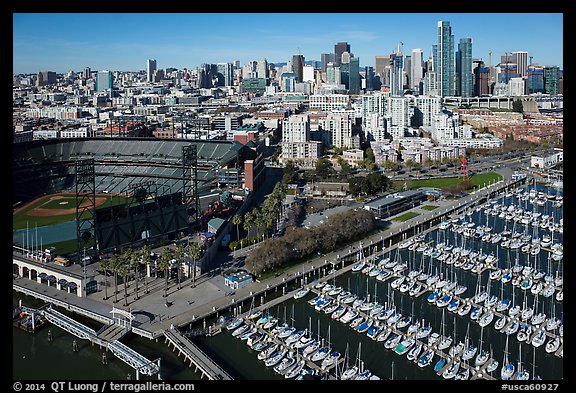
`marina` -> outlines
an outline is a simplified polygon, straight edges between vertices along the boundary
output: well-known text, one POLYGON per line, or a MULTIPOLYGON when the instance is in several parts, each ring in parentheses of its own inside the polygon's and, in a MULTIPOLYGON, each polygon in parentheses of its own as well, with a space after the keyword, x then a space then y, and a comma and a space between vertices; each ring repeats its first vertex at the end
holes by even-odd
MULTIPOLYGON (((486 218, 494 217, 489 233, 506 240, 506 236, 517 238, 518 229, 527 234, 526 224, 515 229, 513 219, 497 221, 497 214, 491 215, 498 203, 514 206, 514 199, 521 200, 523 194, 516 190, 516 194, 504 193, 498 198, 452 219, 452 229, 445 223, 442 229, 433 228, 386 250, 364 257, 307 285, 312 290, 302 301, 309 301, 320 296, 336 311, 341 306, 351 310, 352 304, 343 303, 342 292, 362 299, 376 308, 379 304, 381 313, 394 304, 400 314, 396 319, 410 314, 410 307, 416 306, 417 314, 429 318, 415 318, 432 326, 431 332, 440 332, 439 311, 448 309, 447 331, 452 333, 454 346, 462 340, 474 355, 464 360, 450 356, 447 350, 438 350, 439 341, 430 343, 416 339, 412 345, 434 351, 433 359, 428 364, 436 364, 441 357, 445 364, 433 374, 438 378, 453 378, 461 370, 459 379, 500 379, 500 368, 503 363, 503 341, 510 335, 516 338, 512 352, 520 364, 530 365, 528 373, 536 377, 555 379, 561 375, 563 351, 561 345, 550 354, 543 349, 563 340, 562 323, 550 323, 562 319, 562 303, 557 296, 541 296, 520 285, 528 279, 543 284, 540 289, 551 288, 555 294, 562 293, 562 260, 559 256, 552 266, 548 257, 551 253, 558 252, 562 243, 562 211, 547 210, 549 219, 559 225, 552 231, 540 228, 545 222, 536 222, 529 232, 537 235, 532 238, 523 237, 527 242, 548 235, 557 240, 547 247, 540 247, 540 254, 521 252, 521 246, 506 248, 481 236, 469 239, 460 233, 458 224, 476 222, 479 227, 484 225, 486 218), (415 272, 422 276, 420 291, 410 291, 411 285, 403 287, 401 281, 417 283, 415 272), (517 331, 511 333, 510 326, 530 326, 530 336, 525 338, 517 331), (548 371, 538 364, 537 359, 553 365, 548 371), (537 336, 544 337, 547 346, 534 340, 537 336), (481 352, 483 356, 479 367, 474 362, 481 352), (457 247, 465 250, 457 255, 451 251, 457 247), (326 282, 327 291, 314 286, 326 282), (519 309, 526 313, 509 313, 509 309, 519 309), (457 295, 456 288, 462 288, 462 283, 467 288, 457 295), (394 269, 394 259, 403 267, 394 269), (533 355, 524 359, 520 352, 533 355), (392 289, 392 283, 397 280, 396 288, 392 289), (496 329, 495 322, 500 320, 500 326, 496 329), (333 296, 329 295, 330 291, 340 294, 333 296), (443 373, 452 367, 455 371, 443 373), (469 326, 464 336, 464 326, 469 326), (538 313, 534 309, 548 311, 538 313), (481 329, 485 340, 480 338, 481 329), (509 271, 512 278, 506 279, 509 271)), ((305 315, 312 316, 316 314, 320 323, 328 323, 334 335, 335 323, 322 316, 321 308, 305 315)), ((392 325, 387 328, 389 334, 405 338, 411 335, 392 325)), ((359 317, 377 324, 374 314, 358 311, 359 317)), ((346 347, 358 345, 348 333, 337 337, 340 344, 343 336, 350 339, 346 347)), ((286 307, 304 306, 301 300, 288 300, 286 307)), ((549 209, 545 204, 533 203, 534 207, 549 209)), ((389 372, 384 371, 381 376, 387 379, 389 372)), ((435 379, 426 374, 423 379, 435 379)), ((337 349, 344 352, 342 343, 337 349)), ((277 318, 283 319, 277 309, 277 318)), ((370 363, 365 365, 373 371, 370 363)), ((335 371, 334 376, 342 372, 335 371)))
MULTIPOLYGON (((558 379, 562 377, 563 338, 562 219, 561 196, 534 190, 540 186, 523 186, 519 189, 502 187, 491 197, 435 217, 435 223, 390 240, 389 247, 362 245, 353 252, 282 279, 276 284, 231 300, 231 305, 214 307, 203 315, 172 324, 171 328, 162 330, 166 344, 185 357, 184 364, 200 378, 219 379, 243 379, 250 374, 252 379, 307 378, 340 379, 499 379, 504 362, 504 340, 510 361, 525 366, 516 368, 543 379, 558 379), (293 328, 280 339, 255 323, 265 315, 293 328), (267 366, 257 355, 272 344, 285 348, 274 365, 267 366), (221 318, 240 320, 252 330, 233 337, 221 318), (311 353, 303 354, 315 341, 321 344, 315 351, 330 347, 313 362, 311 353), (472 356, 463 359, 464 350, 454 357, 450 354, 461 342, 472 356), (341 321, 350 311, 357 312, 353 320, 341 321), (218 373, 200 369, 210 362, 218 373), (326 304, 309 304, 322 295, 326 304), (355 361, 349 348, 359 348, 355 361), (249 333, 264 341, 254 344, 249 333), (331 361, 322 368, 322 361, 329 356, 331 361), (506 218, 513 208, 516 214, 506 218)), ((109 330, 110 337, 121 334, 122 329, 109 330)))

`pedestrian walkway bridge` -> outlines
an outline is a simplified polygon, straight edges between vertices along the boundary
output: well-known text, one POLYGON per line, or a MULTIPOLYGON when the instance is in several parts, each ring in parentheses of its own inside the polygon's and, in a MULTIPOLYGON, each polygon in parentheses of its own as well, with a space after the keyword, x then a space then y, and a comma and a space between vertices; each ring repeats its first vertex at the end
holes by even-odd
POLYGON ((140 373, 150 376, 157 374, 160 376, 159 358, 158 362, 149 360, 140 354, 118 341, 117 337, 126 333, 126 329, 113 325, 107 326, 100 331, 100 337, 94 330, 50 307, 38 311, 52 324, 64 330, 81 339, 90 340, 90 341, 108 349, 117 357, 135 369, 137 374, 137 380, 140 373))

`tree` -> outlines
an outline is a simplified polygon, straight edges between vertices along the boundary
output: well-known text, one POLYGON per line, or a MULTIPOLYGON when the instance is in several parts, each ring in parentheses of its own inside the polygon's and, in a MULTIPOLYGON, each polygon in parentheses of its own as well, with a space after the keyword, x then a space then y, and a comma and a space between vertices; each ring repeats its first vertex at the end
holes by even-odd
POLYGON ((178 244, 175 251, 174 256, 178 263, 178 289, 182 288, 181 287, 181 272, 184 261, 184 257, 185 253, 184 247, 180 244, 178 244))
POLYGON ((372 148, 368 147, 365 152, 365 159, 367 163, 375 164, 375 156, 372 148))
POLYGON ((109 260, 110 266, 109 264, 109 268, 114 274, 114 281, 115 287, 114 292, 115 298, 114 303, 117 303, 117 279, 121 264, 122 264, 121 258, 118 255, 114 254, 109 260))
POLYGON ((282 182, 284 184, 288 184, 296 182, 297 177, 296 173, 297 169, 295 165, 292 161, 288 161, 284 166, 282 182))
POLYGON ((242 217, 238 214, 237 214, 233 217, 232 222, 235 226, 236 224, 237 232, 237 240, 241 239, 240 238, 239 233, 239 226, 242 222, 242 217))
POLYGON ((129 271, 130 262, 129 257, 130 259, 129 253, 125 253, 119 260, 121 262, 118 268, 118 274, 123 277, 124 291, 124 306, 128 306, 127 300, 128 296, 127 291, 127 283, 128 279, 127 278, 129 271))
POLYGON ((333 167, 332 162, 326 159, 320 159, 316 161, 315 166, 315 172, 318 177, 322 179, 326 179, 333 175, 334 171, 333 167))
POLYGON ((254 223, 255 220, 253 216, 252 211, 248 211, 244 213, 243 222, 244 220, 243 227, 244 229, 247 233, 247 238, 249 235, 250 231, 253 227, 254 223))
POLYGON ((135 289, 136 294, 135 295, 135 300, 139 300, 139 286, 138 288, 139 274, 140 263, 139 259, 140 255, 136 253, 131 249, 126 250, 126 255, 129 269, 134 271, 135 289))
POLYGON ((145 267, 147 273, 146 274, 144 278, 145 284, 145 293, 147 294, 149 293, 148 288, 148 283, 147 279, 148 273, 148 269, 150 268, 151 258, 151 251, 149 246, 145 245, 140 251, 140 254, 139 263, 145 267))
POLYGON ((523 104, 521 100, 518 99, 513 101, 513 111, 516 112, 523 113, 523 104))
POLYGON ((110 260, 108 259, 102 259, 99 264, 100 269, 103 271, 105 279, 105 296, 103 299, 103 300, 107 300, 108 299, 107 290, 108 285, 107 281, 107 276, 108 276, 107 272, 110 267, 110 260))
POLYGON ((192 278, 193 280, 192 287, 195 287, 196 265, 196 260, 200 258, 201 252, 201 248, 199 244, 195 242, 193 242, 188 248, 188 255, 193 259, 192 272, 192 278))
POLYGON ((341 179, 349 179, 352 174, 352 169, 350 165, 344 160, 342 160, 341 164, 340 162, 341 169, 339 175, 341 179))
POLYGON ((162 296, 165 298, 167 297, 168 283, 169 275, 169 271, 171 267, 172 251, 169 247, 165 247, 162 251, 161 255, 160 256, 160 262, 158 267, 159 269, 164 271, 165 281, 164 295, 162 296))

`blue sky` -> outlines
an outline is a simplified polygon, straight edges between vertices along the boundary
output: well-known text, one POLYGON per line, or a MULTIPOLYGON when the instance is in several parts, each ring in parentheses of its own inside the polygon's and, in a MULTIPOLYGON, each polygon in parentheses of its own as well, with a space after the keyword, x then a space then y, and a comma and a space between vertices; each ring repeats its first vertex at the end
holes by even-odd
POLYGON ((360 58, 360 65, 374 65, 374 56, 391 54, 401 40, 406 54, 415 48, 422 48, 425 60, 437 38, 437 21, 442 20, 450 21, 455 41, 455 49, 460 38, 469 37, 473 38, 473 57, 488 61, 488 51, 492 49, 492 61, 495 65, 506 52, 527 51, 536 64, 563 66, 563 15, 559 13, 441 13, 351 13, 236 13, 232 14, 104 13, 65 13, 51 14, 13 13, 13 73, 32 73, 49 70, 62 73, 71 70, 79 71, 87 66, 94 70, 144 70, 148 58, 156 58, 158 67, 193 68, 203 63, 232 62, 239 59, 243 63, 264 58, 271 62, 285 62, 299 52, 308 60, 320 60, 320 54, 333 52, 336 42, 348 42, 354 55, 360 58))

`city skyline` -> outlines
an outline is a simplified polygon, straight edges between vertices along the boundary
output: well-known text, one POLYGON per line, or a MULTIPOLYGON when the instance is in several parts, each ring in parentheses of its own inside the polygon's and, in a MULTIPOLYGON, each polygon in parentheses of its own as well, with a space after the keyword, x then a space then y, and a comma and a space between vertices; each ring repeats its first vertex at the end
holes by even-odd
POLYGON ((488 62, 488 52, 492 50, 492 65, 498 64, 500 57, 518 51, 527 51, 534 64, 563 67, 563 13, 514 13, 498 14, 494 13, 358 14, 296 14, 292 13, 256 14, 249 13, 231 14, 134 14, 122 13, 50 14, 14 13, 13 18, 13 74, 35 73, 47 70, 63 73, 83 70, 85 66, 95 70, 128 71, 146 70, 147 59, 157 59, 157 68, 197 68, 201 63, 246 62, 265 58, 270 62, 289 62, 294 55, 302 54, 306 60, 321 60, 321 53, 332 53, 337 42, 347 42, 356 58, 360 58, 360 67, 367 65, 374 66, 376 55, 389 56, 402 41, 404 54, 410 54, 413 49, 422 48, 424 62, 431 54, 432 45, 437 44, 437 23, 442 20, 450 22, 455 42, 467 37, 472 38, 472 56, 488 62), (79 34, 86 26, 106 26, 101 30, 91 28, 93 35, 79 34), (498 26, 484 31, 485 23, 478 23, 480 18, 489 18, 491 26, 498 26), (547 34, 533 35, 535 25, 547 34), (241 22, 255 19, 257 24, 241 22), (192 21, 195 28, 190 30, 192 21))

